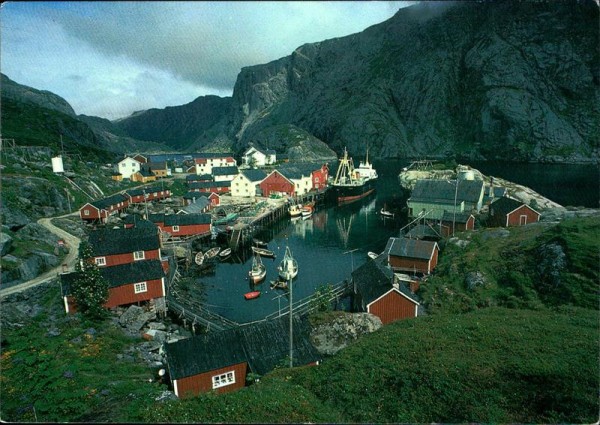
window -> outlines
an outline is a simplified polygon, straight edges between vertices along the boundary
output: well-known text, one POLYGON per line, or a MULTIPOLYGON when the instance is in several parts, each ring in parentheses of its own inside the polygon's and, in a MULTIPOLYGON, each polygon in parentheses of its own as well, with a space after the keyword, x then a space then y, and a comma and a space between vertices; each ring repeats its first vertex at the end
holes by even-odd
POLYGON ((144 251, 135 251, 133 254, 134 259, 135 261, 139 260, 143 260, 145 258, 145 254, 144 251))
POLYGON ((213 389, 233 384, 235 383, 235 371, 231 371, 220 375, 213 376, 212 379, 213 385, 213 389))
POLYGON ((172 227, 172 231, 175 232, 179 232, 179 226, 175 225, 172 227))
POLYGON ((88 216, 90 215, 90 211, 88 210, 84 210, 84 216, 88 216))
POLYGON ((147 292, 147 283, 145 282, 141 282, 139 283, 135 283, 134 286, 134 290, 135 294, 146 292, 147 292))
POLYGON ((95 264, 98 266, 102 266, 106 265, 106 261, 105 257, 96 257, 95 260, 95 264))

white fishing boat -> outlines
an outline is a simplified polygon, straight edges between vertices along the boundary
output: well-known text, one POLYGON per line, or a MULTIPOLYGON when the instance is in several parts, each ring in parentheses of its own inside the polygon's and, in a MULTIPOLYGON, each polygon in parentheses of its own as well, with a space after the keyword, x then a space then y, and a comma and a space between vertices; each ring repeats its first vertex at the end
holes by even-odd
POLYGON ((302 212, 302 206, 299 204, 293 204, 289 207, 288 211, 290 215, 292 218, 299 217, 301 216, 302 212))
POLYGON ((251 247, 252 251, 256 254, 257 254, 261 256, 275 258, 275 253, 272 251, 262 248, 255 247, 251 247))
POLYGON ((253 260, 252 267, 249 273, 249 278, 251 282, 255 284, 261 282, 265 278, 266 274, 266 268, 262 262, 260 255, 254 255, 253 260))
POLYGON ((290 247, 286 247, 285 255, 283 259, 278 267, 278 270, 280 278, 286 281, 292 279, 297 276, 298 270, 298 266, 297 262, 293 257, 289 248, 290 247))
POLYGON ((205 259, 210 259, 214 257, 219 254, 220 248, 221 247, 216 247, 209 249, 204 255, 205 259))
POLYGON ((227 248, 223 250, 219 253, 219 256, 222 260, 225 259, 231 255, 232 251, 232 249, 231 248, 227 248))

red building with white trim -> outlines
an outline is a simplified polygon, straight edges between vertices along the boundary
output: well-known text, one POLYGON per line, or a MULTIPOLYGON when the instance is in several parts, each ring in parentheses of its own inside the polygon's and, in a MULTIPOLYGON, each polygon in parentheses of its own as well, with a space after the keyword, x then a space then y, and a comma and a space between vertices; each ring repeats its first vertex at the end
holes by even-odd
POLYGON ((286 177, 280 172, 278 170, 274 170, 264 179, 258 184, 264 197, 269 197, 272 195, 280 195, 295 196, 295 184, 291 180, 286 177))
POLYGON ((109 217, 125 210, 129 205, 129 197, 123 194, 116 194, 109 197, 87 203, 80 208, 80 215, 81 219, 87 222, 99 222, 106 223, 109 217))
POLYGON ((436 242, 404 238, 395 238, 393 237, 389 239, 384 251, 387 255, 389 265, 393 271, 402 271, 412 273, 430 274, 435 268, 438 261, 439 247, 436 242))
POLYGON ((530 223, 534 223, 539 221, 541 214, 529 206, 521 202, 511 198, 506 197, 502 197, 491 203, 489 207, 489 211, 488 224, 491 226, 500 226, 504 227, 525 225, 530 223))

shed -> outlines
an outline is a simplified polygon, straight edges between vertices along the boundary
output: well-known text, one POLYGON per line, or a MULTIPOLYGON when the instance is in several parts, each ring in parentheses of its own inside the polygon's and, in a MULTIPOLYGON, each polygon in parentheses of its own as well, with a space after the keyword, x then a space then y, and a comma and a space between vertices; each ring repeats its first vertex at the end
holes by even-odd
POLYGON ((440 226, 441 231, 442 235, 446 237, 452 235, 456 232, 459 232, 469 230, 473 230, 474 228, 475 217, 469 213, 457 213, 455 214, 451 212, 445 211, 441 219, 440 226))
POLYGON ((492 226, 502 226, 504 227, 525 225, 531 223, 538 222, 540 218, 541 214, 529 206, 517 200, 507 197, 503 197, 491 203, 489 209, 489 216, 488 223, 492 226))
POLYGON ((403 238, 395 238, 393 237, 389 239, 384 251, 387 255, 388 259, 388 263, 394 271, 403 271, 417 273, 428 274, 432 272, 436 266, 438 259, 439 247, 436 242, 403 238))

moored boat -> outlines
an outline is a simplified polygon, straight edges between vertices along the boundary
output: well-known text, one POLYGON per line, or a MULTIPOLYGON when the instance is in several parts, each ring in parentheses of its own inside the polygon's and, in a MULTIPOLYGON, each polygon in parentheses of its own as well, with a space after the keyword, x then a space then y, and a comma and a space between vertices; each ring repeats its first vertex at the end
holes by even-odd
POLYGON ((262 262, 259 255, 255 255, 253 259, 252 268, 249 272, 249 278, 251 282, 255 284, 261 282, 265 278, 266 274, 266 268, 262 262))
POLYGON ((314 202, 309 202, 311 203, 306 204, 302 207, 301 212, 302 218, 309 218, 314 212, 314 202))
POLYGON ((384 216, 382 217, 393 218, 395 214, 387 209, 387 205, 383 205, 385 206, 380 210, 380 215, 384 216))
POLYGON ((202 264, 204 260, 204 256, 202 252, 200 251, 195 255, 194 262, 198 265, 202 265, 202 264))
POLYGON ((265 248, 269 245, 266 242, 259 240, 255 238, 252 239, 254 245, 258 246, 257 247, 265 248))
POLYGON ((344 148, 344 156, 340 159, 340 163, 335 177, 331 186, 332 192, 338 203, 345 203, 352 202, 365 197, 375 191, 375 187, 378 176, 376 171, 368 160, 368 150, 365 162, 360 163, 359 167, 355 169, 352 158, 348 158, 348 152, 344 148))
POLYGON ((278 267, 279 275, 280 278, 286 281, 292 279, 297 276, 298 270, 298 266, 297 262, 293 257, 289 248, 286 246, 285 254, 283 259, 278 267))
POLYGON ((205 259, 210 259, 214 257, 218 254, 219 254, 220 248, 221 247, 216 247, 209 249, 204 255, 205 259))
POLYGON ((378 257, 379 255, 379 254, 372 252, 368 252, 367 254, 369 258, 374 259, 378 257))
POLYGON ((254 253, 264 257, 268 257, 275 258, 275 254, 274 252, 263 248, 253 247, 252 246, 252 250, 254 253))
POLYGON ((219 257, 222 259, 225 259, 231 255, 232 251, 232 249, 231 248, 227 248, 223 250, 219 253, 219 257))
POLYGON ((288 287, 288 283, 285 281, 280 280, 270 281, 270 288, 273 289, 287 289, 288 287))
POLYGON ((244 293, 244 298, 247 300, 253 299, 259 297, 260 295, 260 291, 252 291, 245 294, 244 293))
POLYGON ((298 204, 293 204, 289 207, 288 211, 290 215, 292 218, 301 216, 302 212, 302 206, 298 204))

